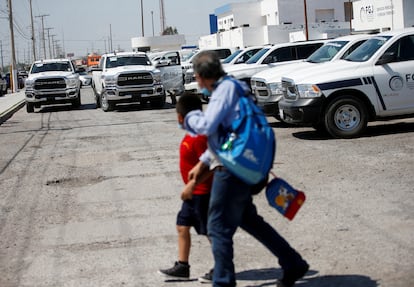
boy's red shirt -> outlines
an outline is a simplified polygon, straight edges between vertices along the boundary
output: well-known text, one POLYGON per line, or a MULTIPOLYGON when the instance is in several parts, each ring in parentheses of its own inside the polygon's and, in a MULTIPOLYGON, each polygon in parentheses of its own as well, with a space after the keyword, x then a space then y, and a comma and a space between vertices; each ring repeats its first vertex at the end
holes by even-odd
MULTIPOLYGON (((201 154, 205 152, 207 148, 207 137, 202 135, 193 136, 186 134, 182 140, 180 146, 180 170, 183 181, 186 183, 188 182, 188 174, 191 169, 199 162, 199 158, 201 154)), ((212 176, 210 178, 196 186, 193 192, 194 195, 208 194, 210 191, 212 183, 212 176)))

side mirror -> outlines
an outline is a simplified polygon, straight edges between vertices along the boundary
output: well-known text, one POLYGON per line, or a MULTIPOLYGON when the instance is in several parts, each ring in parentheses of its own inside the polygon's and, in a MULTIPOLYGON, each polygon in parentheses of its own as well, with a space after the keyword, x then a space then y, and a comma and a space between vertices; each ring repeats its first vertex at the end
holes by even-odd
POLYGON ((387 52, 383 54, 376 63, 376 65, 383 65, 392 62, 396 61, 397 57, 395 52, 387 52))

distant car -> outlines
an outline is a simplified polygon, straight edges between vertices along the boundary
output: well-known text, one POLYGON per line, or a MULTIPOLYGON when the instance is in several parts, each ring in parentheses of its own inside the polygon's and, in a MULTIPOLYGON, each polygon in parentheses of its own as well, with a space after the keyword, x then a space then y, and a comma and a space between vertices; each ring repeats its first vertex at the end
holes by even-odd
MULTIPOLYGON (((20 89, 24 88, 25 85, 24 82, 25 81, 23 77, 19 75, 18 76, 18 88, 20 89)), ((5 76, 7 83, 7 88, 9 89, 11 88, 10 79, 10 73, 7 73, 5 76)))
POLYGON ((5 77, 0 74, 0 96, 2 96, 7 93, 7 82, 5 78, 5 77))
POLYGON ((92 76, 85 71, 81 72, 79 72, 79 78, 81 82, 81 87, 83 86, 87 86, 91 85, 92 80, 92 76))

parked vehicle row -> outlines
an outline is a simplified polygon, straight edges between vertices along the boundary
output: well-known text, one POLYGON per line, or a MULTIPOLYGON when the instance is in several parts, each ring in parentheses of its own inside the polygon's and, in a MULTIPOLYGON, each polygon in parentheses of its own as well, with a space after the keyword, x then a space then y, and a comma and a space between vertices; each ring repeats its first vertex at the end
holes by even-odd
POLYGON ((328 41, 313 53, 306 59, 300 62, 290 62, 285 65, 267 69, 254 75, 251 79, 251 85, 252 91, 256 96, 258 104, 264 111, 267 115, 275 117, 280 120, 278 103, 283 96, 282 85, 281 80, 282 76, 294 71, 302 71, 302 70, 315 65, 337 60, 345 57, 349 54, 365 41, 371 37, 371 35, 361 34, 356 35, 350 35, 341 37, 328 41))
POLYGON ((334 137, 343 138, 350 138, 360 136, 366 128, 369 121, 393 117, 412 117, 414 113, 414 28, 384 32, 373 36, 343 59, 288 73, 282 77, 282 85, 283 97, 279 104, 280 118, 284 121, 289 123, 311 125, 319 130, 325 130, 334 137))
MULTIPOLYGON (((286 123, 312 126, 318 130, 328 132, 331 136, 339 138, 350 138, 360 136, 364 131, 369 121, 394 117, 410 117, 414 115, 414 27, 405 29, 389 31, 374 35, 351 35, 329 40, 311 41, 270 45, 239 50, 223 61, 223 67, 229 75, 249 83, 258 101, 258 105, 267 113, 286 123)), ((188 62, 182 62, 179 51, 166 51, 158 53, 127 52, 102 55, 98 68, 92 72, 91 84, 96 98, 96 106, 106 111, 112 110, 118 103, 149 102, 152 106, 160 107, 165 104, 167 95, 171 96, 173 104, 177 95, 187 90, 199 93, 193 72, 191 68, 183 75, 183 71, 190 67, 191 60, 198 51, 194 52, 188 62)), ((80 95, 81 77, 83 85, 87 85, 89 80, 87 75, 80 75, 69 60, 36 61, 32 66, 26 85, 27 112, 33 112, 34 108, 46 104, 58 102, 70 102, 75 106, 80 105, 80 95), (62 65, 64 61, 68 70, 59 68, 53 69, 49 67, 57 64, 62 65)))
MULTIPOLYGON (((252 76, 261 71, 275 67, 299 61, 307 57, 324 44, 327 40, 318 40, 312 41, 287 43, 267 45, 256 51, 246 62, 235 65, 224 65, 224 71, 229 75, 246 82, 250 85, 250 81, 252 76)), ((185 78, 185 89, 192 92, 201 93, 196 82, 193 70, 192 69, 187 71, 185 78)), ((203 99, 208 101, 208 97, 203 99)))

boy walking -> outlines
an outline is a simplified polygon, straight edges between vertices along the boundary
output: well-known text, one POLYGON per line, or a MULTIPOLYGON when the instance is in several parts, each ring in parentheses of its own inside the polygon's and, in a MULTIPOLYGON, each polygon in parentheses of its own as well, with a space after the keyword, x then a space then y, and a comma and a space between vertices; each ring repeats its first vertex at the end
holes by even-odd
MULTIPOLYGON (((176 225, 178 236, 178 259, 171 268, 159 270, 159 273, 169 278, 183 280, 190 280, 190 274, 189 256, 190 252, 191 242, 190 228, 194 227, 198 235, 207 235, 207 221, 208 209, 212 179, 211 172, 207 171, 197 181, 194 179, 188 181, 188 173, 199 161, 199 157, 204 153, 207 148, 207 136, 199 135, 192 136, 187 133, 182 140, 180 146, 180 170, 185 186, 181 193, 181 198, 183 201, 181 208, 177 215, 176 225)), ((190 111, 197 110, 202 110, 202 102, 197 96, 190 94, 183 94, 179 99, 176 105, 177 117, 179 125, 182 126, 185 117, 190 111)), ((198 279, 203 283, 210 283, 212 279, 212 270, 198 279)))

